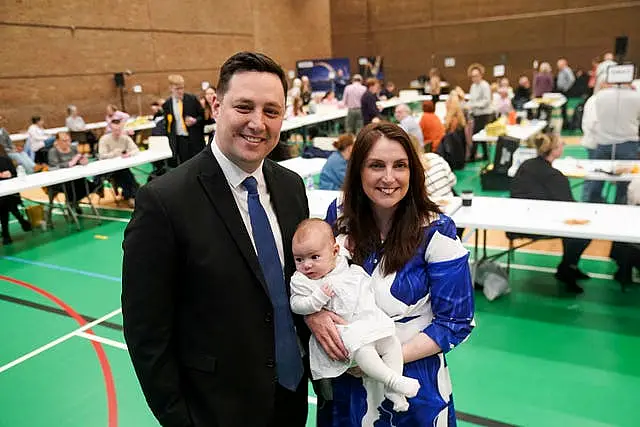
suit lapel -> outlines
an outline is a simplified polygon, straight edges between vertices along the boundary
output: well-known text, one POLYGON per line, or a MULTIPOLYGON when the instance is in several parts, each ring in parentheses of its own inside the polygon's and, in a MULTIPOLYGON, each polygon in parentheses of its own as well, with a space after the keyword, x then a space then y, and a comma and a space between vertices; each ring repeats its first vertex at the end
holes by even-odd
MULTIPOLYGON (((280 182, 279 176, 275 172, 269 160, 265 160, 263 167, 263 172, 280 228, 283 241, 283 253, 285 265, 284 268, 285 278, 288 278, 288 273, 293 271, 295 267, 293 259, 290 255, 292 251, 291 244, 297 221, 290 206, 291 200, 287 198, 288 189, 280 182)), ((289 291, 287 286, 287 293, 289 291)))
POLYGON ((199 155, 207 157, 203 160, 207 162, 207 170, 201 169, 198 175, 198 179, 214 209, 216 210, 246 261, 267 294, 268 296, 268 289, 258 259, 244 223, 228 183, 217 161, 210 150, 205 150, 199 155))

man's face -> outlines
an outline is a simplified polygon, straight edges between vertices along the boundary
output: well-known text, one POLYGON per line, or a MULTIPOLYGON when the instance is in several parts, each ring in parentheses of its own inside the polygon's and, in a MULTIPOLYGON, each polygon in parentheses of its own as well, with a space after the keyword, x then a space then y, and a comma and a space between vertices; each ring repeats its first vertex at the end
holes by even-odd
POLYGON ((171 84, 173 85, 170 85, 171 92, 173 97, 177 99, 182 99, 184 95, 184 85, 175 84, 171 84))
POLYGON ((400 122, 401 121, 406 117, 407 117, 407 114, 404 108, 401 107, 403 106, 398 106, 395 108, 394 115, 396 119, 396 120, 400 122))
POLYGON ((256 170, 262 161, 273 149, 278 143, 285 110, 285 102, 283 86, 279 78, 275 74, 263 72, 248 71, 234 74, 229 82, 228 89, 221 99, 216 97, 213 107, 213 114, 217 124, 215 139, 221 151, 235 164, 245 171, 250 173, 256 170))
POLYGON ((121 135, 122 131, 122 123, 120 122, 111 122, 111 125, 112 133, 114 137, 118 137, 121 135))
POLYGON ((59 135, 56 141, 56 145, 59 150, 67 152, 71 145, 71 139, 69 134, 64 133, 59 135))
POLYGON ((478 69, 474 69, 471 73, 471 79, 473 83, 479 83, 482 79, 482 75, 478 69))

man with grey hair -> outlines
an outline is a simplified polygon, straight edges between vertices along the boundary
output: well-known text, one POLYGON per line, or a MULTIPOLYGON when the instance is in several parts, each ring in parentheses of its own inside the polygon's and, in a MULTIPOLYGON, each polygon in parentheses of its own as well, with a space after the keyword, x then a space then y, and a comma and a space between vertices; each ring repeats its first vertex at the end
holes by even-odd
POLYGON ((355 74, 352 79, 352 83, 345 87, 342 103, 348 110, 345 124, 346 132, 356 134, 363 125, 363 118, 361 108, 361 101, 362 97, 367 90, 365 86, 362 83, 362 76, 359 74, 355 74))
POLYGON ((411 136, 415 137, 419 142, 421 147, 425 146, 424 145, 424 140, 422 131, 417 120, 412 116, 411 111, 407 104, 400 104, 396 106, 394 114, 396 119, 398 122, 400 127, 404 130, 411 136))

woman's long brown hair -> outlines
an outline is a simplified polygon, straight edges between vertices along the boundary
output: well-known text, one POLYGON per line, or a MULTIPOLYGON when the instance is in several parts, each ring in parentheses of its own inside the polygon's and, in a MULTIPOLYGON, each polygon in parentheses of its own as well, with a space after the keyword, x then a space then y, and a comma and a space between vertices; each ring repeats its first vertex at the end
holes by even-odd
POLYGON ((357 136, 347 170, 344 187, 343 215, 337 220, 336 230, 349 236, 349 248, 353 255, 353 262, 361 266, 372 253, 382 251, 384 255, 381 267, 385 275, 399 270, 413 257, 422 240, 424 228, 436 213, 440 213, 439 206, 429 199, 426 191, 424 169, 407 133, 395 124, 384 122, 366 125, 357 136), (375 143, 382 137, 400 143, 407 154, 409 164, 410 176, 408 192, 399 203, 393 216, 391 228, 384 242, 381 241, 380 232, 373 214, 372 203, 363 190, 361 175, 368 155, 375 143))

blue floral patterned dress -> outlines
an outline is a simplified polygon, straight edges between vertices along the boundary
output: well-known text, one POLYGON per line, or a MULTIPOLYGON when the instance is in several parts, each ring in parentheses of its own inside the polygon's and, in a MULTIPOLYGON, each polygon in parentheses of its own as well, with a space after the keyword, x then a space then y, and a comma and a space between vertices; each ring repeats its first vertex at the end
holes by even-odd
MULTIPOLYGON (((362 379, 345 374, 333 380, 333 403, 318 410, 318 427, 351 427, 370 426, 379 427, 456 426, 451 384, 445 354, 467 338, 473 327, 474 306, 473 289, 468 261, 469 254, 457 238, 455 225, 449 216, 441 214, 424 229, 424 238, 414 257, 398 272, 383 276, 378 267, 380 260, 378 254, 371 254, 362 267, 372 276, 372 284, 378 306, 395 321, 397 335, 402 342, 407 342, 419 333, 424 333, 436 342, 444 352, 405 364, 403 375, 418 379, 421 385, 418 395, 408 400, 410 404, 409 411, 398 413, 393 411, 391 402, 385 399, 382 385, 366 378, 362 379)), ((335 223, 338 213, 335 200, 328 209, 327 218, 328 223, 335 223)))

